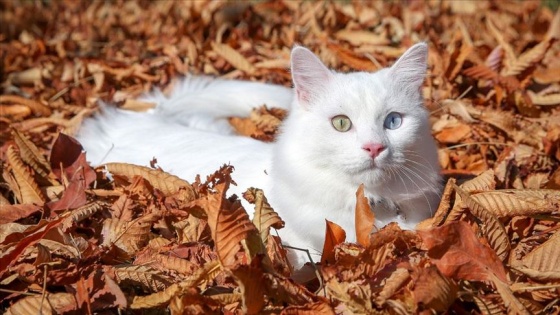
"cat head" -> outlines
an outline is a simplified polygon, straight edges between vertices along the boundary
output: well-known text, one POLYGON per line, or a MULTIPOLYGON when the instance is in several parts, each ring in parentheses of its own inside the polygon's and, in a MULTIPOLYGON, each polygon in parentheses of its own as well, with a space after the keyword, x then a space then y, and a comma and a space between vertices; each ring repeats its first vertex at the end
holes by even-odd
MULTIPOLYGON (((296 97, 291 114, 285 124, 283 134, 279 142, 288 142, 290 138, 295 137, 300 147, 291 149, 291 154, 300 161, 293 162, 311 164, 319 168, 350 175, 358 182, 372 183, 391 176, 395 176, 395 169, 405 164, 411 159, 423 163, 423 143, 433 143, 430 132, 427 113, 423 105, 421 87, 426 74, 428 49, 426 43, 420 43, 411 47, 391 67, 372 73, 360 72, 344 74, 331 71, 308 49, 301 47, 293 48, 291 58, 291 69, 296 97)), ((433 145, 428 145, 428 150, 434 150, 433 145)))

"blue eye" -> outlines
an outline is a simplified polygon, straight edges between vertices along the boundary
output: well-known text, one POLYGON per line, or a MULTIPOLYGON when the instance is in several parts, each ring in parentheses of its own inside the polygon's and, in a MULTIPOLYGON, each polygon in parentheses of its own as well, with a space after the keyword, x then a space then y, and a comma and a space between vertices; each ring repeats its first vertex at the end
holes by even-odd
POLYGON ((402 122, 402 116, 400 113, 394 112, 390 112, 385 119, 384 123, 384 127, 387 129, 393 130, 398 128, 401 126, 402 122))

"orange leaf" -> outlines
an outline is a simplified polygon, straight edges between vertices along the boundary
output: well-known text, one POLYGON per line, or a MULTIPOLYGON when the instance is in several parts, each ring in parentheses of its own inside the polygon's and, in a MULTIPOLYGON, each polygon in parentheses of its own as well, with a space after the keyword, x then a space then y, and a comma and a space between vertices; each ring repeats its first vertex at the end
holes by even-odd
POLYGON ((260 238, 258 230, 250 220, 248 215, 238 199, 232 202, 226 198, 226 194, 232 179, 228 177, 224 182, 220 183, 215 186, 216 193, 211 194, 195 201, 200 206, 207 212, 209 225, 215 245, 217 254, 222 266, 229 268, 234 266, 243 261, 239 261, 238 253, 242 250, 242 246, 241 242, 245 240, 249 252, 245 252, 249 260, 253 258, 256 253, 265 253, 265 249, 260 238))
POLYGON ((460 124, 453 127, 443 129, 442 131, 438 133, 435 137, 440 143, 458 143, 462 139, 468 136, 471 131, 471 126, 464 124, 460 124))
POLYGON ((417 272, 414 275, 415 280, 413 292, 413 296, 416 303, 420 303, 439 312, 445 312, 455 300, 457 296, 458 288, 457 284, 452 280, 442 275, 438 269, 433 266, 430 266, 426 268, 418 268, 417 272))
POLYGON ((502 281, 506 282, 506 274, 501 260, 493 250, 479 241, 473 231, 467 223, 460 221, 448 224, 440 227, 418 232, 427 248, 428 248, 428 256, 433 260, 440 271, 446 276, 458 279, 478 281, 488 281, 492 280, 492 275, 497 276, 502 281))
POLYGON ((346 237, 346 232, 337 224, 330 221, 326 220, 326 233, 325 240, 322 253, 321 264, 324 264, 328 262, 334 262, 335 255, 334 250, 335 246, 345 241, 346 237))
POLYGON ((265 287, 263 279, 263 271, 261 267, 259 259, 255 259, 251 265, 240 265, 235 269, 231 271, 237 282, 242 293, 243 313, 248 314, 257 314, 261 311, 265 304, 264 296, 265 292, 265 287))
POLYGON ((339 60, 343 63, 351 67, 359 70, 368 71, 374 71, 378 69, 378 68, 373 62, 368 59, 357 56, 355 52, 333 43, 328 43, 327 47, 334 52, 339 60))
POLYGON ((356 200, 355 219, 356 237, 359 244, 365 247, 368 247, 370 243, 370 234, 375 220, 375 216, 370 206, 368 198, 364 196, 364 186, 365 185, 361 184, 356 193, 357 202, 356 200))

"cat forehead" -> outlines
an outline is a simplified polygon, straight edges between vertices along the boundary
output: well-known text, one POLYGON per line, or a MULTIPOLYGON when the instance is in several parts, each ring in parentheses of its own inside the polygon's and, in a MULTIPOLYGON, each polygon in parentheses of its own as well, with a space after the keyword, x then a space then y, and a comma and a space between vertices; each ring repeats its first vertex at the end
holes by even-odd
POLYGON ((336 74, 328 93, 332 95, 332 98, 341 109, 354 111, 358 113, 366 111, 370 113, 374 113, 383 109, 389 88, 389 84, 383 70, 375 73, 370 73, 358 72, 354 73, 336 74))

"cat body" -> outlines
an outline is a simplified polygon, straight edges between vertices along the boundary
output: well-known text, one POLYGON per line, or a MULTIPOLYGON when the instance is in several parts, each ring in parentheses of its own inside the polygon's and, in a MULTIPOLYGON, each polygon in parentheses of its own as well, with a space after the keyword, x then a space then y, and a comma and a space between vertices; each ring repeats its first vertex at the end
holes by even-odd
MULTIPOLYGON (((291 246, 308 249, 318 260, 325 236, 325 219, 339 224, 347 233, 347 241, 355 241, 355 194, 360 184, 364 184, 365 193, 373 207, 378 228, 390 222, 397 222, 404 228, 412 229, 420 221, 429 217, 437 207, 441 188, 436 146, 431 136, 428 118, 420 91, 426 70, 427 45, 422 43, 411 47, 392 67, 373 73, 338 73, 328 70, 315 55, 303 47, 296 47, 292 52, 293 91, 283 87, 261 83, 222 80, 191 76, 183 80, 167 98, 157 91, 143 99, 159 104, 151 113, 133 113, 106 107, 104 113, 85 122, 78 136, 93 163, 126 162, 144 165, 155 156, 163 169, 190 181, 198 174, 210 174, 227 162, 236 168, 232 176, 238 185, 231 188, 238 196, 250 186, 263 189, 272 206, 286 222, 286 227, 278 232, 283 241, 291 246), (265 143, 249 138, 235 135, 225 119, 230 116, 247 116, 253 108, 263 104, 290 110, 275 143, 265 143)), ((302 254, 294 256, 295 265, 300 265, 305 259, 302 254)))

